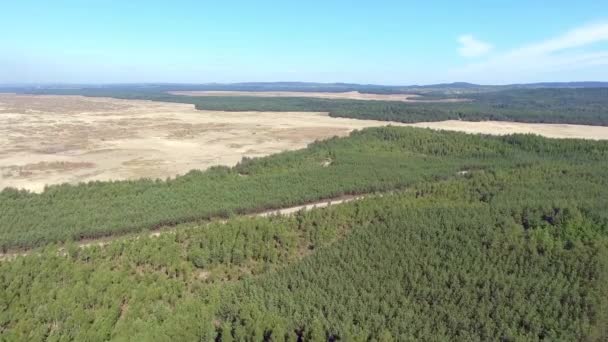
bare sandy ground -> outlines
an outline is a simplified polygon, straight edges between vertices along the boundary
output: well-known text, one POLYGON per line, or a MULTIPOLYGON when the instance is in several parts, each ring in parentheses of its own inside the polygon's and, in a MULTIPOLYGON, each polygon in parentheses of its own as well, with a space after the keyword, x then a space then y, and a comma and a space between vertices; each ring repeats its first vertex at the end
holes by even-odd
POLYGON ((126 100, 72 96, 45 96, 0 94, 0 189, 7 187, 23 188, 38 192, 47 184, 74 183, 95 180, 135 179, 145 177, 162 179, 186 173, 193 169, 204 169, 214 165, 234 165, 244 157, 259 157, 286 150, 303 148, 311 142, 335 136, 346 136, 353 130, 390 124, 380 121, 332 118, 323 113, 281 112, 239 112, 197 111, 193 105, 136 100, 126 100))
POLYGON ((258 92, 254 91, 170 91, 169 94, 188 96, 241 96, 264 97, 304 97, 330 99, 370 100, 394 101, 409 102, 457 102, 470 101, 467 99, 450 99, 428 100, 421 100, 419 95, 411 94, 375 94, 361 93, 357 91, 347 92, 299 92, 277 91, 262 91, 258 92))
POLYGON ((408 126, 429 128, 433 129, 442 130, 459 131, 469 133, 477 133, 497 135, 504 135, 517 133, 528 134, 535 134, 551 138, 574 138, 596 140, 608 140, 608 127, 602 126, 575 125, 567 124, 550 124, 489 121, 475 122, 452 120, 447 121, 431 122, 424 122, 408 124, 408 126))
POLYGON ((490 134, 531 133, 557 138, 608 139, 608 127, 553 124, 533 124, 502 122, 474 122, 456 121, 428 122, 405 125, 401 123, 329 117, 323 113, 281 112, 239 112, 199 111, 187 104, 74 96, 45 96, 0 94, 0 189, 7 187, 23 188, 38 192, 43 190, 46 184, 75 183, 96 180, 113 180, 174 177, 194 169, 204 169, 214 165, 234 165, 244 157, 259 157, 286 150, 302 148, 314 140, 346 135, 353 130, 372 126, 397 125, 490 134))

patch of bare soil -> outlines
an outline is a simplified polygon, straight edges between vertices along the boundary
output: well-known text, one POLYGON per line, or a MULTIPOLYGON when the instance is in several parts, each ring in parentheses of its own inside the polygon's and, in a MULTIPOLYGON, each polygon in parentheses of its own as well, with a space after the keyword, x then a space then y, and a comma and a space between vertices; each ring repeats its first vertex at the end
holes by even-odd
POLYGON ((517 133, 528 134, 535 134, 551 138, 573 138, 595 140, 608 140, 608 127, 602 126, 575 125, 569 124, 520 123, 516 122, 488 121, 474 122, 454 120, 446 120, 448 121, 430 122, 424 122, 408 124, 408 126, 429 128, 433 129, 442 130, 459 131, 469 133, 476 133, 496 135, 504 135, 517 133))
POLYGON ((301 92, 279 91, 170 91, 169 93, 174 95, 191 96, 241 96, 264 97, 304 97, 330 99, 370 100, 392 101, 409 102, 462 102, 471 101, 468 99, 463 99, 459 98, 430 100, 421 99, 419 95, 413 94, 377 94, 361 93, 357 91, 345 92, 301 92))
POLYGON ((90 162, 77 162, 61 161, 49 162, 41 161, 43 162, 33 163, 22 165, 11 165, 2 167, 2 176, 7 178, 14 177, 26 177, 31 176, 36 173, 55 172, 64 172, 86 168, 91 168, 95 167, 95 164, 90 162))

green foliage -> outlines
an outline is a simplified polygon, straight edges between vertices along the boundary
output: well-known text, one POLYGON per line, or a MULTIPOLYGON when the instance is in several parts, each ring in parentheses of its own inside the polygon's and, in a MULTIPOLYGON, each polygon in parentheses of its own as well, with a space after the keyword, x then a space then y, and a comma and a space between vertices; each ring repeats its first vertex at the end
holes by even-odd
MULTIPOLYGON (((155 89, 145 90, 129 87, 122 89, 83 89, 67 90, 55 89, 34 91, 35 93, 56 94, 73 94, 91 96, 105 96, 128 99, 143 99, 168 102, 189 103, 202 110, 245 111, 306 111, 329 112, 331 116, 406 122, 453 120, 481 121, 488 120, 527 122, 585 124, 592 125, 608 125, 608 88, 507 89, 502 90, 467 93, 459 96, 473 101, 444 103, 420 102, 374 101, 294 97, 288 98, 284 97, 220 96, 210 96, 198 97, 173 95, 163 92, 176 89, 155 89)), ((445 95, 436 96, 427 94, 425 99, 445 98, 445 95)), ((384 93, 378 89, 366 89, 367 92, 384 93)))
MULTIPOLYGON (((602 201, 608 194, 605 185, 596 193, 596 181, 607 184, 607 173, 600 168, 591 171, 579 167, 539 165, 496 172, 476 171, 460 179, 422 184, 409 193, 356 203, 358 220, 362 217, 375 217, 358 226, 345 240, 320 251, 302 262, 265 278, 249 281, 234 293, 232 299, 234 306, 255 304, 266 310, 287 318, 293 329, 304 326, 312 329, 321 320, 325 331, 333 338, 350 340, 356 337, 368 340, 393 337, 397 340, 583 340, 589 336, 601 336, 606 321, 608 261, 606 202, 602 201), (481 187, 491 200, 475 195, 481 187), (585 173, 590 181, 576 181, 585 173), (445 193, 450 193, 452 198, 446 200, 445 193)), ((303 329, 300 334, 305 338, 310 330, 303 329)), ((229 314, 227 320, 240 322, 229 314)))
POLYGON ((308 111, 329 112, 331 116, 404 122, 408 123, 430 121, 453 120, 481 121, 488 120, 551 123, 563 123, 597 125, 608 125, 608 88, 595 88, 591 89, 554 89, 512 90, 464 95, 471 102, 428 103, 323 99, 311 98, 266 98, 246 96, 240 97, 201 97, 172 99, 171 101, 193 103, 197 109, 206 110, 249 111, 308 111))
MULTIPOLYGON (((372 176, 389 178, 410 177, 409 188, 323 209, 301 212, 289 217, 233 218, 225 222, 181 224, 174 232, 155 237, 125 238, 103 247, 49 246, 0 265, 0 340, 52 340, 154 340, 289 341, 293 340, 394 341, 427 340, 508 341, 531 340, 606 340, 608 296, 608 170, 605 166, 607 145, 603 142, 546 139, 528 136, 490 137, 399 128, 381 128, 355 133, 350 137, 317 144, 306 150, 246 162, 232 170, 222 168, 185 177, 206 177, 206 183, 219 189, 224 182, 266 176, 290 178, 295 173, 321 170, 308 162, 331 155, 337 162, 360 160, 352 172, 363 186, 372 176), (376 173, 372 173, 357 156, 375 157, 376 173), (392 156, 397 167, 381 161, 392 156), (399 173, 402 168, 412 168, 415 172, 399 173), (247 178, 233 174, 246 171, 247 178)), ((45 196, 7 192, 13 201, 45 196)), ((95 199, 93 189, 104 189, 103 185, 91 185, 90 192, 80 192, 95 199)), ((58 187, 56 197, 78 187, 58 187)), ((337 181, 330 172, 313 174, 337 181)), ((126 188, 140 183, 118 182, 126 188)), ((163 189, 167 182, 150 183, 163 189)))
POLYGON ((41 195, 8 189, 0 192, 0 248, 37 246, 49 243, 133 232, 194 221, 254 212, 349 194, 367 193, 402 188, 423 180, 442 179, 454 176, 458 171, 485 168, 503 165, 531 165, 543 161, 567 161, 584 165, 608 158, 608 144, 604 142, 583 142, 571 140, 551 140, 533 136, 521 135, 497 137, 440 132, 422 129, 387 127, 354 132, 351 137, 314 143, 304 150, 287 152, 265 158, 247 159, 234 168, 218 167, 203 171, 193 171, 183 176, 165 181, 142 180, 110 182, 92 182, 75 186, 63 185, 48 187, 41 195), (322 165, 329 158, 333 159, 330 166, 322 165))

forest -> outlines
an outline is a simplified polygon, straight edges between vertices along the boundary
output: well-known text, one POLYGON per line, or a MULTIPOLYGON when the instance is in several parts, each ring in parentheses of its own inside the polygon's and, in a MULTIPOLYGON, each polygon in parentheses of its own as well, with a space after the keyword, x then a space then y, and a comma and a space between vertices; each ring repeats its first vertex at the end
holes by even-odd
MULTIPOLYGON (((182 88, 161 87, 143 88, 114 87, 108 88, 57 89, 27 90, 33 94, 49 94, 99 96, 127 99, 142 99, 168 102, 189 103, 201 110, 246 111, 306 111, 328 112, 330 116, 403 122, 408 123, 429 121, 458 120, 477 121, 492 120, 537 123, 562 123, 607 126, 608 122, 608 87, 588 88, 511 88, 488 91, 469 92, 458 95, 441 92, 421 93, 425 99, 465 98, 473 101, 445 103, 428 103, 327 99, 295 97, 291 98, 240 96, 207 96, 201 97, 172 95, 165 92, 182 88)), ((371 93, 384 93, 375 88, 364 90, 371 93)), ((200 89, 195 87, 183 89, 200 89)))
MULTIPOLYGON (((2 194, 3 214, 27 209, 32 222, 40 222, 39 229, 52 231, 53 225, 85 220, 102 223, 129 213, 117 209, 126 202, 117 201, 135 188, 141 197, 129 211, 155 204, 145 191, 155 193, 167 209, 163 214, 176 219, 176 230, 156 237, 141 236, 118 239, 105 246, 78 247, 74 242, 41 246, 28 254, 0 262, 0 339, 38 341, 88 340, 145 341, 388 341, 447 340, 480 341, 578 340, 599 341, 608 338, 608 143, 578 140, 556 140, 527 135, 491 137, 408 128, 384 127, 355 132, 350 137, 315 143, 307 149, 243 162, 233 169, 224 168, 189 175, 188 186, 179 188, 180 179, 168 182, 126 182, 54 187, 39 195, 8 191, 2 194), (266 198, 267 202, 248 201, 249 209, 269 203, 295 202, 333 192, 377 192, 363 200, 297 213, 291 216, 247 217, 228 215, 225 221, 178 223, 179 206, 165 191, 175 186, 175 192, 201 187, 193 198, 214 192, 204 201, 243 196, 252 186, 251 199, 266 198), (96 195, 105 206, 101 215, 88 218, 94 207, 84 208, 96 195), (297 190, 308 174, 314 175, 313 192, 297 190), (230 193, 220 189, 241 179, 240 192, 230 193), (332 158, 332 164, 324 168, 318 164, 319 158, 332 158), (258 177, 266 187, 257 187, 245 182, 258 177), (54 223, 43 226, 44 217, 54 223), (284 193, 282 187, 297 189, 284 193)), ((141 218, 153 214, 142 210, 141 218)))
POLYGON ((576 163, 582 158, 604 161, 608 158, 608 142, 584 142, 573 140, 549 140, 534 136, 520 135, 497 137, 441 132, 423 129, 387 127, 354 132, 349 138, 336 138, 314 143, 304 150, 286 152, 263 158, 243 160, 233 168, 215 167, 205 171, 192 171, 186 175, 167 180, 137 180, 50 186, 39 194, 7 188, 0 193, 0 246, 4 251, 43 245, 53 242, 61 242, 143 231, 189 222, 227 217, 347 195, 370 193, 406 188, 418 181, 447 179, 464 170, 483 169, 491 166, 535 163, 539 160, 568 160, 576 163))
MULTIPOLYGON (((595 88, 591 89, 537 89, 511 90, 461 95, 461 97, 472 100, 468 102, 434 103, 316 99, 312 98, 270 98, 248 97, 197 97, 193 100, 183 99, 189 103, 194 103, 197 109, 208 110, 247 111, 251 110, 274 111, 308 111, 329 112, 330 116, 402 122, 409 123, 429 121, 455 120, 478 121, 493 120, 538 123, 561 123, 595 125, 608 125, 608 88, 595 88)), ((430 99, 452 98, 455 96, 444 96, 432 97, 426 96, 430 99)), ((180 98, 171 101, 182 102, 180 98)))

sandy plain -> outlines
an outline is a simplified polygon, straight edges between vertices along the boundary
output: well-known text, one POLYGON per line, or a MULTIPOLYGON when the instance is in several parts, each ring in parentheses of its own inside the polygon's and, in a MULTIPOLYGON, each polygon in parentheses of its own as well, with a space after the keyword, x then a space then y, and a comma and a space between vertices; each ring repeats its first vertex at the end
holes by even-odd
POLYGON ((96 180, 111 180, 134 179, 145 177, 163 179, 186 173, 193 169, 203 169, 216 165, 234 165, 244 157, 259 157, 286 150, 299 149, 316 140, 348 135, 352 130, 390 124, 386 122, 329 117, 326 113, 286 112, 239 112, 199 111, 189 104, 74 96, 0 94, 0 189, 7 187, 23 188, 38 192, 43 190, 46 184, 75 183, 96 180))
POLYGON ((428 100, 420 99, 420 96, 415 94, 377 94, 361 93, 357 91, 345 92, 300 92, 278 91, 170 91, 169 93, 174 95, 191 96, 240 96, 263 97, 307 97, 312 98, 335 99, 364 100, 390 101, 411 102, 464 102, 469 100, 460 98, 446 99, 428 100))
POLYGON ((165 178, 183 174, 193 169, 204 169, 216 165, 234 165, 244 157, 259 157, 286 150, 299 149, 316 140, 348 135, 351 131, 373 126, 396 125, 489 134, 531 133, 554 138, 608 139, 608 127, 558 124, 535 124, 487 121, 483 122, 450 121, 417 123, 408 125, 392 122, 329 117, 326 113, 300 112, 239 112, 199 111, 189 104, 74 96, 0 94, 0 189, 12 187, 41 192, 47 184, 74 183, 98 180, 117 180, 145 178, 165 178))

